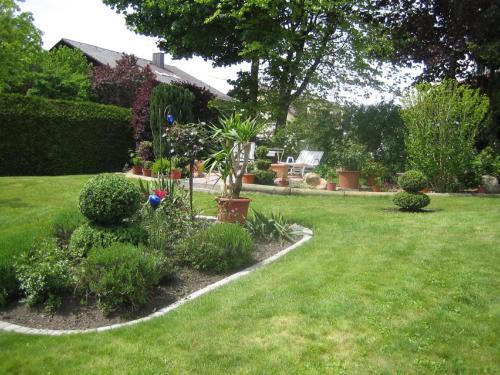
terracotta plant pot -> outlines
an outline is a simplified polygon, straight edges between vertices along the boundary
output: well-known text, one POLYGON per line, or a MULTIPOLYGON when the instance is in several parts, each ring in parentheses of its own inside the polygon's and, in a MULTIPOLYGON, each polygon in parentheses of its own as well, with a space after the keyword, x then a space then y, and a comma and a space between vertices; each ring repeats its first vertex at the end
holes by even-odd
POLYGON ((288 174, 288 170, 289 168, 287 164, 271 164, 271 170, 275 172, 277 178, 287 178, 288 174))
POLYGON ((142 167, 140 166, 133 166, 132 169, 133 174, 136 175, 142 175, 142 167))
POLYGON ((242 177, 242 183, 247 184, 254 184, 255 182, 255 175, 251 173, 244 173, 242 177))
POLYGON ((278 178, 274 179, 274 184, 281 187, 287 187, 289 184, 288 180, 285 178, 278 178))
POLYGON ((366 178, 365 183, 366 186, 370 186, 370 187, 375 185, 375 178, 377 177, 373 176, 370 176, 366 178))
POLYGON ((218 206, 217 220, 220 222, 237 223, 244 223, 247 217, 249 205, 251 200, 247 198, 232 198, 234 199, 226 198, 219 197, 216 199, 218 206))
POLYGON ((152 170, 150 169, 144 169, 143 167, 142 173, 143 171, 143 175, 147 177, 151 177, 152 175, 152 170))
POLYGON ((181 179, 182 175, 182 170, 180 169, 172 169, 170 173, 170 178, 174 180, 176 180, 181 179))
POLYGON ((326 190, 331 191, 336 191, 336 183, 327 182, 326 189, 326 190))
POLYGON ((380 186, 374 184, 374 185, 371 186, 372 192, 380 192, 380 186))
POLYGON ((486 193, 486 189, 484 185, 479 185, 478 188, 478 193, 480 194, 484 194, 486 193))
POLYGON ((359 189, 359 184, 360 172, 358 171, 339 171, 337 172, 339 179, 339 185, 341 189, 359 189))

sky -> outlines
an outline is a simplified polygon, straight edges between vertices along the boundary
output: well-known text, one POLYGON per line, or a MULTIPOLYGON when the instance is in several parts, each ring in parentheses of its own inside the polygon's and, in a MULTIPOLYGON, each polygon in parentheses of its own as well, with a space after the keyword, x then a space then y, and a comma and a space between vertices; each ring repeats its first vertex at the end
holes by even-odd
MULTIPOLYGON (((155 38, 139 35, 128 29, 123 15, 119 15, 99 0, 26 0, 20 4, 21 10, 33 13, 34 23, 43 33, 44 48, 49 49, 62 38, 66 38, 90 44, 120 52, 125 52, 143 58, 151 60, 153 52, 158 52, 155 38)), ((225 93, 232 87, 226 81, 236 78, 236 73, 241 69, 248 69, 248 65, 234 66, 223 68, 214 68, 211 62, 198 57, 187 60, 173 60, 167 53, 164 63, 176 66, 215 88, 225 93)), ((332 101, 340 97, 362 104, 371 104, 381 101, 394 99, 393 95, 372 90, 367 90, 367 96, 362 94, 360 88, 354 92, 333 92, 328 96, 332 101)), ((418 74, 419 70, 407 70, 399 73, 399 78, 407 78, 404 83, 398 86, 403 87, 410 83, 410 78, 418 74)), ((388 78, 389 82, 393 78, 388 78)))

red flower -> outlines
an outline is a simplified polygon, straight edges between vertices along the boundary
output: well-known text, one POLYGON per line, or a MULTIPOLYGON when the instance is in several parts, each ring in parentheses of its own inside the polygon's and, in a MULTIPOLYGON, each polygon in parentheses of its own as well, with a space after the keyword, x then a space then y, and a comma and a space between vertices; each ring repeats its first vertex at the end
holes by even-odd
POLYGON ((167 190, 160 189, 156 189, 152 191, 154 192, 153 193, 159 197, 160 199, 164 199, 165 197, 169 195, 169 194, 167 190))

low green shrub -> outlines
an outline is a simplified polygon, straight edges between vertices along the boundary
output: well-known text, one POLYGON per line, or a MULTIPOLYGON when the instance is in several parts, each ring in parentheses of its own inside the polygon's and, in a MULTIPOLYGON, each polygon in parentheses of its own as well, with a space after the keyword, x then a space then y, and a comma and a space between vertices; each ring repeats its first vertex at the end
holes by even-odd
POLYGON ((254 245, 251 235, 245 228, 237 224, 223 223, 213 225, 186 239, 179 248, 179 256, 182 262, 188 264, 197 269, 221 273, 240 268, 251 262, 254 245))
POLYGON ((5 306, 10 300, 13 296, 17 294, 18 288, 18 282, 16 276, 15 269, 11 258, 4 254, 3 253, 0 257, 0 306, 5 306))
POLYGON ((404 191, 396 194, 393 198, 393 202, 404 210, 409 211, 417 211, 425 207, 430 203, 430 199, 428 195, 421 193, 413 193, 404 191))
POLYGON ((26 297, 26 301, 28 305, 45 304, 46 308, 50 310, 55 310, 60 306, 61 300, 61 296, 70 291, 75 284, 73 276, 73 266, 66 251, 58 247, 55 239, 46 239, 36 243, 27 252, 23 253, 15 265, 17 277, 20 283, 20 289, 26 297))
POLYGON ((80 283, 87 291, 96 296, 100 310, 106 314, 122 308, 130 308, 134 310, 148 302, 151 290, 159 281, 160 276, 155 258, 145 253, 143 249, 129 244, 116 243, 107 248, 97 248, 91 250, 83 267, 80 283))
POLYGON ((284 218, 281 214, 272 213, 268 216, 256 210, 252 209, 253 214, 248 217, 246 223, 246 227, 253 236, 259 239, 268 241, 273 240, 283 240, 294 241, 294 232, 291 226, 284 218))
POLYGON ((92 178, 85 184, 80 193, 79 198, 79 207, 83 215, 93 222, 105 225, 117 224, 137 213, 141 204, 141 196, 140 189, 132 182, 122 176, 113 174, 101 174, 92 178))
POLYGON ((255 182, 256 184, 267 185, 274 185, 274 179, 276 178, 276 174, 274 171, 270 170, 255 170, 251 172, 255 175, 255 182))
POLYGON ((68 245, 72 234, 77 227, 81 225, 85 222, 85 218, 78 211, 74 210, 75 211, 66 211, 61 213, 54 218, 51 225, 51 236, 57 238, 59 246, 64 246, 68 245))
POLYGON ((271 163, 269 160, 264 160, 260 159, 255 161, 255 166, 258 170, 265 171, 269 170, 271 163))
POLYGON ((407 192, 417 193, 423 189, 427 187, 428 181, 424 174, 415 170, 411 170, 406 172, 398 178, 398 183, 401 188, 407 192))
POLYGON ((263 159, 265 160, 269 151, 269 148, 265 146, 262 145, 262 146, 257 147, 255 151, 255 157, 262 160, 263 159))
POLYGON ((126 225, 108 226, 102 226, 91 223, 85 223, 78 227, 73 233, 70 240, 69 248, 73 256, 78 257, 82 257, 86 256, 90 249, 99 247, 101 248, 108 247, 117 242, 125 243, 129 243, 136 246, 147 242, 147 233, 142 226, 136 223, 131 223, 126 225))

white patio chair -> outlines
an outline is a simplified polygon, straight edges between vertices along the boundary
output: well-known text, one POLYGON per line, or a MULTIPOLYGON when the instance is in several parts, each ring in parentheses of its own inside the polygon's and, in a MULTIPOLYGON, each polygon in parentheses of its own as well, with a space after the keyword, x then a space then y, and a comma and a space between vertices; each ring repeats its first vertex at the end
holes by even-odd
POLYGON ((296 160, 289 156, 287 159, 286 164, 290 165, 290 169, 289 173, 293 175, 300 175, 303 177, 306 172, 311 171, 317 166, 319 165, 324 153, 323 151, 316 151, 302 150, 296 160))

